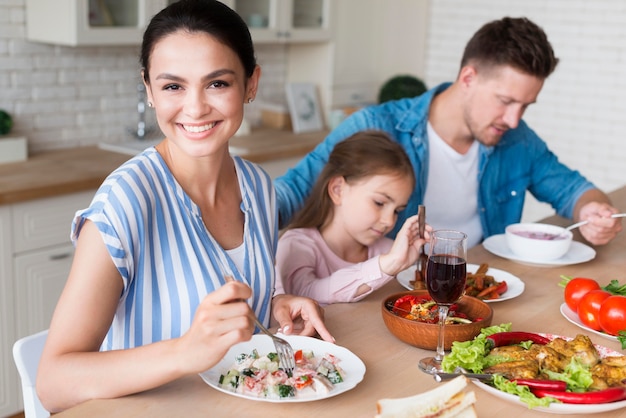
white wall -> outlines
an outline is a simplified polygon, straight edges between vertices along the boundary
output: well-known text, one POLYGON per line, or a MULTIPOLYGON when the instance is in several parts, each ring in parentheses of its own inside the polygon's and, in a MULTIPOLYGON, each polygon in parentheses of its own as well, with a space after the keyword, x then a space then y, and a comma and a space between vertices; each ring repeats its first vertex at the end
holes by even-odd
MULTIPOLYGON (((578 169, 599 187, 609 191, 626 184, 626 28, 626 2, 607 0, 527 0, 523 1, 509 0, 432 0, 428 42, 426 80, 429 86, 455 78, 465 43, 483 23, 506 16, 527 16, 545 30, 560 62, 555 72, 546 82, 537 104, 531 105, 524 118, 536 132, 545 139, 549 146, 565 164, 578 169)), ((544 206, 531 203, 524 218, 532 219, 552 212, 544 206)))

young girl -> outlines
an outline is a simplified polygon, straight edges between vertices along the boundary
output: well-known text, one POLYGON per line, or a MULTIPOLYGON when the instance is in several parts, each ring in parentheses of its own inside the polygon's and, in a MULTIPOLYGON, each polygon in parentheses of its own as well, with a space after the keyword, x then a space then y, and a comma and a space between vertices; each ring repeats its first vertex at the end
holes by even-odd
POLYGON ((356 134, 335 146, 307 201, 279 241, 277 253, 277 288, 281 283, 286 292, 313 298, 322 304, 357 301, 384 285, 400 272, 416 262, 420 247, 426 241, 419 238, 417 216, 408 217, 394 241, 384 236, 394 227, 399 212, 404 209, 414 188, 415 181, 413 168, 402 147, 380 131, 364 131, 356 134))
POLYGON ((245 104, 255 97, 260 76, 249 31, 244 21, 233 11, 217 0, 180 0, 158 13, 146 29, 141 50, 142 73, 151 107, 166 138, 121 166, 104 181, 88 209, 77 212, 71 231, 76 251, 67 282, 54 314, 38 372, 37 387, 42 404, 50 411, 59 411, 89 399, 117 397, 150 389, 190 374, 196 374, 214 366, 234 344, 249 340, 254 331, 253 311, 268 326, 271 313, 284 333, 316 334, 333 341, 322 320, 321 307, 312 299, 274 293, 274 255, 278 234, 275 198, 270 177, 257 165, 229 155, 228 144, 242 122, 245 104), (225 275, 232 275, 236 281, 226 284, 225 275))

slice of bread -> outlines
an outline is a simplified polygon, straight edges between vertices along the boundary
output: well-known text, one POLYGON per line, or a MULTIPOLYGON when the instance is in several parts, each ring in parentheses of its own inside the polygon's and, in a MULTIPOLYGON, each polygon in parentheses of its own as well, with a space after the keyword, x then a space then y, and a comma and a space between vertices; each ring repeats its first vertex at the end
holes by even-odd
POLYGON ((459 376, 429 391, 408 397, 391 399, 382 399, 377 402, 377 413, 376 418, 423 418, 427 417, 448 418, 472 418, 477 416, 473 406, 476 401, 475 393, 473 391, 467 392, 462 392, 468 383, 468 379, 464 376, 459 376))

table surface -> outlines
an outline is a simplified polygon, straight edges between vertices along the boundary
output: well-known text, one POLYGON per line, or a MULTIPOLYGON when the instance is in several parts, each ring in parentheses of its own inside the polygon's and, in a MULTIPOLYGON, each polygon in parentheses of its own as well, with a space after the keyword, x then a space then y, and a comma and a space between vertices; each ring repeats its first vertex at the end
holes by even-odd
MULTIPOLYGON (((292 417, 301 415, 306 407, 306 416, 325 417, 373 417, 376 413, 376 400, 383 398, 396 398, 414 395, 438 386, 432 377, 419 371, 417 361, 434 353, 402 343, 388 332, 381 317, 381 301, 388 295, 405 289, 394 280, 360 302, 347 304, 336 304, 326 307, 327 325, 339 344, 347 348, 363 360, 367 369, 364 379, 357 387, 338 396, 314 402, 281 404, 243 399, 219 392, 206 384, 196 375, 186 377, 149 391, 113 400, 92 400, 60 413, 57 417, 106 417, 111 415, 128 417, 133 416, 168 417, 174 416, 197 417, 214 416, 218 410, 231 416, 252 417, 292 417)), ((492 304, 494 311, 493 324, 512 323, 513 330, 548 333, 572 337, 585 331, 567 321, 560 313, 559 308, 563 301, 563 288, 559 287, 560 275, 593 277, 603 284, 615 279, 626 282, 626 233, 622 232, 610 244, 596 248, 597 254, 594 260, 582 264, 553 267, 541 267, 514 262, 491 254, 480 245, 468 250, 468 262, 476 264, 487 263, 492 267, 510 272, 525 282, 525 291, 516 298, 492 304)), ((473 390, 477 397, 476 409, 479 417, 539 417, 547 414, 506 402, 471 384, 466 390, 473 390)), ((610 194, 615 206, 626 212, 626 186, 610 194)), ((592 334, 591 339, 596 343, 618 351, 622 348, 618 342, 592 334)), ((626 408, 593 415, 597 417, 626 417, 626 408)), ((544 221, 566 226, 569 221, 555 216, 544 221)), ((581 240, 577 232, 574 239, 581 240)))

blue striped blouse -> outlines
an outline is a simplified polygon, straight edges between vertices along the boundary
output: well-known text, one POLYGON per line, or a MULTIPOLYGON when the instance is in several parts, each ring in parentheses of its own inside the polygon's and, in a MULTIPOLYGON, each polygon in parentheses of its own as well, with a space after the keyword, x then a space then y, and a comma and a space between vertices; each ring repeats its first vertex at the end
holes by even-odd
POLYGON ((122 278, 124 286, 113 322, 100 350, 129 348, 180 336, 189 329, 196 309, 203 297, 224 284, 223 272, 229 273, 238 280, 250 284, 254 296, 249 302, 261 321, 268 325, 275 278, 274 262, 277 242, 277 211, 274 191, 270 177, 259 166, 238 157, 234 157, 242 198, 241 209, 245 216, 243 244, 244 250, 243 272, 239 269, 227 253, 214 239, 204 225, 199 208, 182 189, 157 151, 152 147, 133 158, 111 173, 100 187, 88 208, 77 212, 73 221, 71 239, 75 243, 85 218, 95 223, 122 278))

